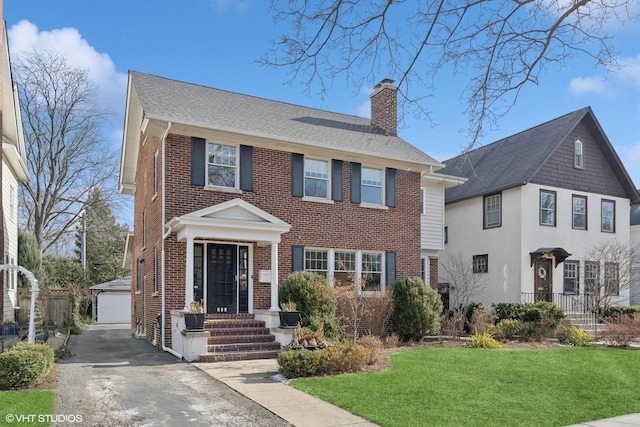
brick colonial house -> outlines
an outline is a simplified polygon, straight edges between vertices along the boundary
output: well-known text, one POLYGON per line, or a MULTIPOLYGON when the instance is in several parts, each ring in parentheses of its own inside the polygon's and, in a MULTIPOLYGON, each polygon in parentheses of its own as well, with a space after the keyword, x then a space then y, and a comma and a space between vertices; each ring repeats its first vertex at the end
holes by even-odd
POLYGON ((397 136, 396 89, 388 79, 377 85, 371 97, 371 120, 244 95, 131 71, 129 77, 119 183, 121 193, 135 195, 134 234, 129 236, 127 254, 132 266, 132 327, 149 341, 154 339, 153 327, 158 313, 163 313, 162 344, 179 354, 172 342, 172 334, 178 333, 168 321, 172 311, 183 309, 192 301, 203 301, 208 319, 257 318, 273 331, 277 324, 279 283, 293 271, 309 269, 340 280, 349 275, 364 279, 369 290, 382 290, 398 277, 421 275, 421 210, 418 201, 422 179, 444 166, 397 136))
POLYGON ((445 214, 448 239, 445 245, 445 253, 460 253, 472 263, 474 273, 485 277, 485 289, 473 297, 473 301, 489 307, 492 303, 543 300, 552 301, 566 310, 579 312, 588 308, 595 283, 611 283, 612 303, 629 304, 629 289, 615 289, 619 266, 612 262, 598 262, 588 258, 590 246, 606 242, 628 243, 630 239, 630 206, 640 202, 640 195, 590 107, 586 107, 446 161, 446 167, 439 173, 459 175, 468 178, 466 184, 446 190, 445 214))

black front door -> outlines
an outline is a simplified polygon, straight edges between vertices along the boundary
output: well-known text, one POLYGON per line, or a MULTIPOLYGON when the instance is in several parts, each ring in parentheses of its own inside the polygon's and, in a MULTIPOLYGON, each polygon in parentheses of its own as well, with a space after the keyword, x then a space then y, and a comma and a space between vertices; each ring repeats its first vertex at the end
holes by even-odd
POLYGON ((238 306, 237 305, 237 251, 238 247, 234 245, 210 244, 207 247, 208 256, 207 259, 207 313, 237 313, 238 306))

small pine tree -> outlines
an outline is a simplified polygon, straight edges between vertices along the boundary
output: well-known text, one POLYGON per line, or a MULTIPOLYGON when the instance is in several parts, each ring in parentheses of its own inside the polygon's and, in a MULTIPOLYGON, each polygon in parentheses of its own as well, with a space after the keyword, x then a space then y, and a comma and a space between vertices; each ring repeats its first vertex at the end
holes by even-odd
POLYGON ((394 309, 392 320, 394 328, 403 341, 421 341, 424 336, 436 333, 440 329, 443 306, 442 301, 436 290, 430 288, 420 278, 402 278, 391 284, 394 309))
MULTIPOLYGON (((18 265, 23 267, 30 271, 38 281, 40 285, 42 282, 42 257, 34 234, 24 231, 20 231, 18 235, 18 265)), ((28 289, 30 286, 28 279, 19 273, 18 278, 20 288, 28 289)))

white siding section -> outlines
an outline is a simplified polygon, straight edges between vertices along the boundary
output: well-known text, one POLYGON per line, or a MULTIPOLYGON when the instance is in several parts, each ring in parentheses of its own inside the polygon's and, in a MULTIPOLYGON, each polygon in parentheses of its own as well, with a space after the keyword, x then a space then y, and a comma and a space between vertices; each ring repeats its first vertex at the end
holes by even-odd
MULTIPOLYGON (((3 157, 2 170, 2 181, 4 225, 4 245, 5 253, 2 254, 2 263, 7 263, 7 255, 17 265, 17 237, 18 233, 17 214, 17 200, 18 182, 10 166, 3 157)), ((4 272, 4 306, 3 310, 4 316, 4 321, 10 321, 14 320, 14 308, 17 304, 17 272, 4 272)))
POLYGON ((426 249, 439 251, 444 249, 443 243, 444 239, 443 235, 444 227, 444 185, 436 183, 425 183, 423 180, 422 187, 424 189, 425 201, 425 211, 421 216, 421 247, 424 251, 426 249))

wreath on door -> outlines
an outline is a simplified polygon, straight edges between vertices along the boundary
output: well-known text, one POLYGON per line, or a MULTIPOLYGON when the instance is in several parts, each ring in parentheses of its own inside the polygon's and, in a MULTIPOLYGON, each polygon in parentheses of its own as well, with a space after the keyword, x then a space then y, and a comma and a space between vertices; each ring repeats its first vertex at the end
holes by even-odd
POLYGON ((541 265, 538 269, 538 274, 539 278, 544 279, 546 278, 547 274, 547 269, 542 266, 541 265))

